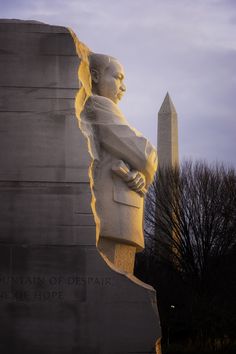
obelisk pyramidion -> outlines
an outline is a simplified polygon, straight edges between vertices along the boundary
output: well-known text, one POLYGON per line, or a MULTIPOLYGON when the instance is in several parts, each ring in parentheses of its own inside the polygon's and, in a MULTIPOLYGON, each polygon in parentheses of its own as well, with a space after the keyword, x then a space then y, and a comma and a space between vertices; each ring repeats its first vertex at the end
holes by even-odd
POLYGON ((179 166, 178 138, 178 128, 177 113, 173 103, 170 97, 168 91, 159 111, 158 116, 158 134, 157 145, 159 160, 159 167, 163 167, 166 166, 170 167, 179 166))

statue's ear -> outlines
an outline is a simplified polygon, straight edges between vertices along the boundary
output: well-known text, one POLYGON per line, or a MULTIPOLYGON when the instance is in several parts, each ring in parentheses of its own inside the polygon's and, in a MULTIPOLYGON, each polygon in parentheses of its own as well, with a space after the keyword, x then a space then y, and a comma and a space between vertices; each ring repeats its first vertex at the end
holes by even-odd
POLYGON ((91 76, 92 80, 94 83, 98 83, 99 79, 99 72, 95 69, 91 69, 91 76))

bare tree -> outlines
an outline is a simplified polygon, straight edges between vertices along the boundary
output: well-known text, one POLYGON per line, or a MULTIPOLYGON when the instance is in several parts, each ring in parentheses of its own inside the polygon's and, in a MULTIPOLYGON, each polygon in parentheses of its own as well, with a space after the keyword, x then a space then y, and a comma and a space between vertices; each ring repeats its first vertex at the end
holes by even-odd
POLYGON ((154 182, 150 190, 146 201, 145 224, 145 231, 147 239, 147 247, 151 249, 152 253, 160 259, 172 260, 180 269, 183 273, 194 275, 200 279, 203 279, 205 274, 212 263, 218 256, 223 256, 231 252, 236 242, 236 175, 234 169, 225 168, 223 165, 216 165, 212 167, 202 162, 198 162, 194 164, 190 162, 186 162, 178 169, 166 168, 158 171, 154 182))
POLYGON ((171 342, 174 335, 186 337, 196 340, 194 345, 201 343, 205 347, 209 340, 213 341, 234 336, 234 330, 236 323, 236 316, 233 303, 236 296, 235 274, 236 238, 236 174, 234 169, 217 164, 210 166, 203 162, 184 162, 179 169, 164 168, 159 170, 146 198, 145 222, 146 244, 146 250, 137 258, 136 267, 136 275, 153 285, 157 290, 162 326, 166 342, 171 342))

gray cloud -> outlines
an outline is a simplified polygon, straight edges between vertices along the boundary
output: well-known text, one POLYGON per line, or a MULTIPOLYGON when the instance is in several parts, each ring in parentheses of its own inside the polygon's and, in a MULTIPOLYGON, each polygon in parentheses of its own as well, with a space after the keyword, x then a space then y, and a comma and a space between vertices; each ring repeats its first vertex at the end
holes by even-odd
POLYGON ((86 43, 93 51, 110 54, 120 59, 126 70, 127 95, 121 105, 122 109, 131 123, 156 143, 156 126, 157 112, 168 89, 179 114, 180 153, 182 157, 202 158, 208 161, 220 160, 236 165, 235 143, 236 127, 236 104, 235 100, 236 84, 236 9, 235 0, 200 0, 196 1, 184 0, 121 0, 117 2, 109 0, 55 0, 50 2, 46 0, 12 0, 8 3, 1 0, 1 17, 9 18, 33 19, 49 23, 72 27, 82 41, 86 43))

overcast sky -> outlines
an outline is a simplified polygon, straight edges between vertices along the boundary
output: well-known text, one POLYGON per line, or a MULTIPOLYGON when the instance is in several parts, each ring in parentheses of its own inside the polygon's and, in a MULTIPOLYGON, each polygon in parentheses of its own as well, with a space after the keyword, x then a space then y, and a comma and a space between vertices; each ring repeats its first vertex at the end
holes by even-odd
POLYGON ((80 40, 87 44, 92 51, 111 55, 118 58, 125 67, 127 92, 120 105, 129 122, 138 129, 156 145, 157 113, 168 90, 178 113, 180 158, 204 159, 209 162, 220 161, 236 166, 236 0, 7 0, 0 0, 0 18, 32 19, 48 23, 71 27, 76 33, 80 40))

